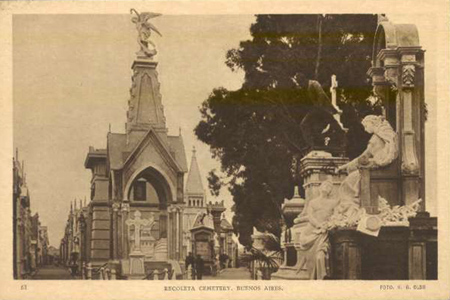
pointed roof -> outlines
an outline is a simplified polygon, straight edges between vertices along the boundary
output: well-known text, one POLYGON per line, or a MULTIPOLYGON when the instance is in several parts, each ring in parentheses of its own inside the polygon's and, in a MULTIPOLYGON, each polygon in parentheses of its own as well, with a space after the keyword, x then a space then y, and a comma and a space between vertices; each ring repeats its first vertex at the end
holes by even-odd
POLYGON ((200 173, 196 157, 196 152, 195 147, 193 147, 191 163, 187 180, 186 187, 186 193, 189 194, 199 194, 203 195, 204 191, 203 187, 200 173))
POLYGON ((222 229, 231 230, 233 230, 233 227, 232 226, 227 219, 223 218, 221 221, 220 225, 222 229))
POLYGON ((196 217, 194 221, 194 224, 190 230, 194 230, 201 227, 202 228, 206 228, 212 230, 214 230, 214 224, 213 217, 211 214, 203 212, 199 212, 196 217))
MULTIPOLYGON (((127 151, 127 135, 118 133, 109 133, 107 137, 107 141, 108 145, 107 149, 109 158, 110 168, 115 170, 122 169, 125 163, 128 158, 134 151, 127 151)), ((162 141, 160 142, 167 147, 167 153, 171 155, 183 172, 187 172, 187 166, 186 157, 183 140, 181 136, 167 136, 168 145, 162 141)), ((152 132, 152 129, 148 130, 152 132)))

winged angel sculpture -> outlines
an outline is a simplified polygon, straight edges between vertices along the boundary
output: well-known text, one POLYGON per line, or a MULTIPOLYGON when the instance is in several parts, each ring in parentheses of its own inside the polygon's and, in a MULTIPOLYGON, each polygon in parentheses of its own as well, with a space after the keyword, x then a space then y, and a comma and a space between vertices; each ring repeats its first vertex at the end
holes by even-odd
POLYGON ((136 24, 136 27, 138 31, 138 43, 142 49, 138 53, 138 55, 142 55, 150 58, 157 54, 156 46, 150 39, 152 31, 153 31, 162 36, 161 34, 155 26, 148 21, 151 19, 159 16, 162 14, 149 12, 144 12, 139 14, 133 7, 130 11, 130 14, 136 14, 131 18, 132 22, 136 24), (150 44, 153 48, 148 48, 150 44))

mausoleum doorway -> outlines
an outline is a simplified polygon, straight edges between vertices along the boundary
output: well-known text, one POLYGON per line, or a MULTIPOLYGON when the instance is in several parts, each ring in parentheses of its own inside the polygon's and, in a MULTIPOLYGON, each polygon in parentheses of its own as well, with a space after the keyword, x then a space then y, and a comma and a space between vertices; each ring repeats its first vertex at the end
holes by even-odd
POLYGON ((141 204, 145 206, 157 207, 161 210, 167 210, 167 206, 172 196, 169 185, 167 181, 162 174, 152 167, 149 167, 142 171, 133 179, 126 193, 128 199, 130 203, 141 204))

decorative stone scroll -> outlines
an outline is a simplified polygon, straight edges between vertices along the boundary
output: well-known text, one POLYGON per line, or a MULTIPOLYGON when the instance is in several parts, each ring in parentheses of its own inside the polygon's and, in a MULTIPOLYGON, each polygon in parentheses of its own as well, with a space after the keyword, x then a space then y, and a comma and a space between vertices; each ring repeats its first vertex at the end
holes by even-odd
MULTIPOLYGON (((380 212, 376 217, 380 220, 380 226, 409 226, 409 223, 408 219, 416 216, 420 208, 421 198, 408 205, 400 206, 398 205, 391 207, 386 199, 379 197, 378 200, 380 212)), ((360 208, 352 215, 344 214, 340 211, 338 206, 331 217, 329 219, 325 227, 329 230, 340 227, 352 227, 357 226, 366 215, 365 208, 360 208)))

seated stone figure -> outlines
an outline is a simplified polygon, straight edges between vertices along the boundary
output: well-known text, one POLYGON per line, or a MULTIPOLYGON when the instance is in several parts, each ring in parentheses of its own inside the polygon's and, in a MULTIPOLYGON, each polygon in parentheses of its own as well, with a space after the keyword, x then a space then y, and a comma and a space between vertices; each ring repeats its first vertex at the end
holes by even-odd
POLYGON ((328 261, 329 257, 329 245, 327 229, 327 222, 333 212, 339 201, 338 199, 332 196, 333 185, 331 181, 324 181, 320 187, 320 195, 312 200, 308 203, 306 215, 309 222, 299 230, 299 241, 300 247, 299 268, 298 272, 305 271, 305 269, 308 274, 309 279, 324 279, 329 273, 328 261))
POLYGON ((346 171, 349 174, 341 184, 338 195, 340 202, 339 206, 336 211, 337 214, 345 215, 349 223, 354 223, 355 219, 360 207, 360 181, 361 177, 359 169, 364 168, 374 169, 386 166, 392 163, 398 156, 398 148, 397 135, 387 120, 382 116, 369 115, 363 119, 362 124, 367 132, 372 134, 366 149, 361 155, 348 163, 339 167, 336 172, 346 171))

